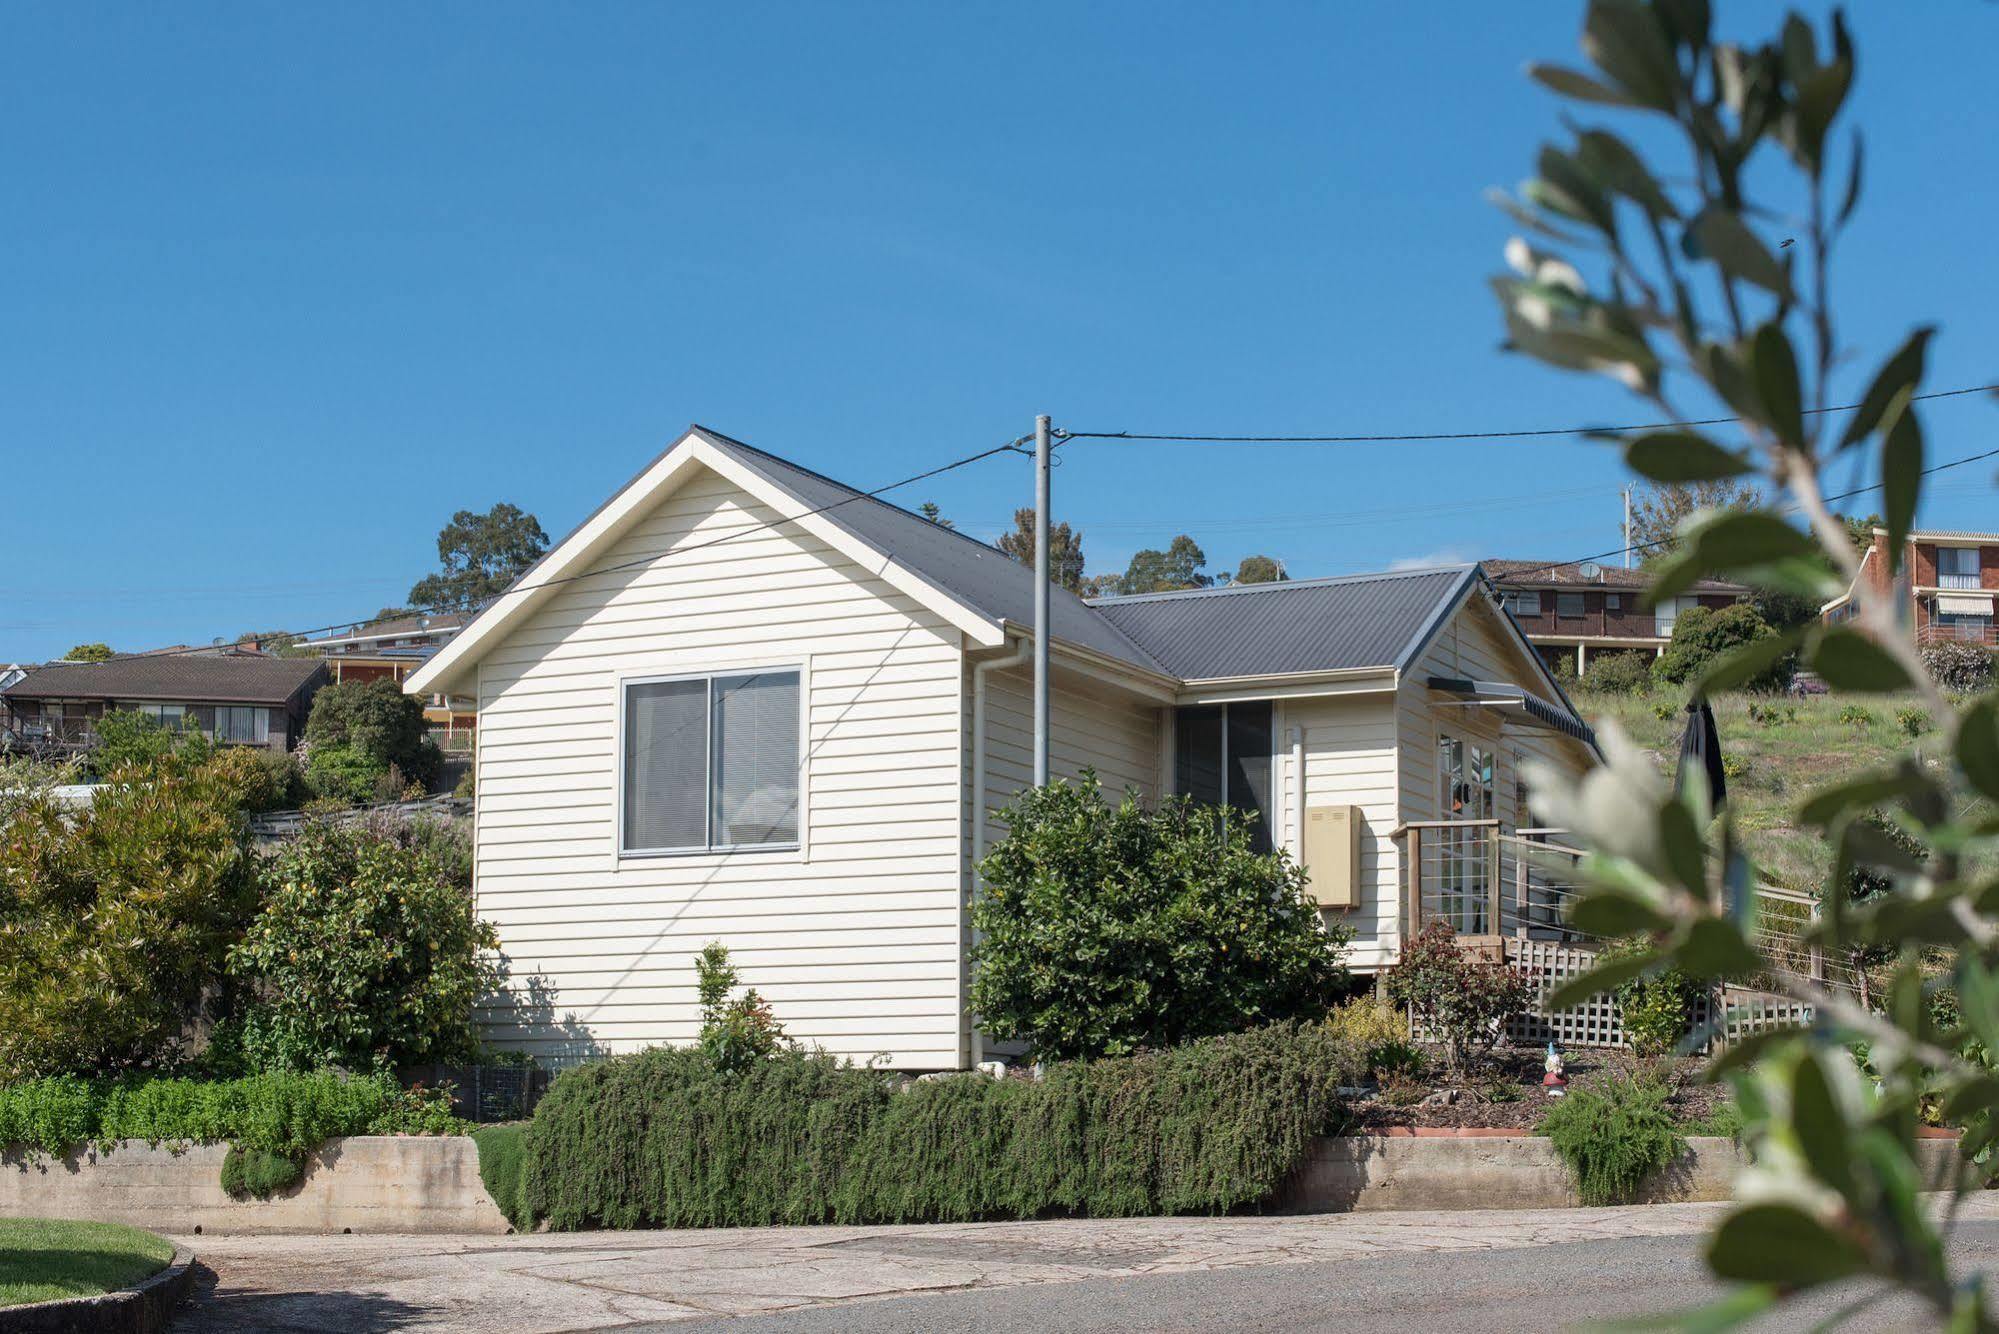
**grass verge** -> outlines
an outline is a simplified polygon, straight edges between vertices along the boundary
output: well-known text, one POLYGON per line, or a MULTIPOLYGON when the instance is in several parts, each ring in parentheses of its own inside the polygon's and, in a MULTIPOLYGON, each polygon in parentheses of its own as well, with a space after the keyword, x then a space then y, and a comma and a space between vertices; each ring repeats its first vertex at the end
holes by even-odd
POLYGON ((175 1251, 172 1242, 148 1232, 118 1224, 25 1218, 0 1218, 0 1307, 98 1294, 131 1286, 165 1267, 175 1251))

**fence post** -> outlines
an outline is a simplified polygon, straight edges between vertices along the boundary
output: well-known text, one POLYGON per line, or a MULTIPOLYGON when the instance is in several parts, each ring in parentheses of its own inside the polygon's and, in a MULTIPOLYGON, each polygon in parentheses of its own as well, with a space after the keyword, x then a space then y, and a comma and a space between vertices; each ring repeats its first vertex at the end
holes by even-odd
POLYGON ((1421 873, 1423 830, 1421 826, 1412 825, 1407 828, 1407 852, 1409 863, 1407 872, 1408 924, 1408 934, 1411 938, 1420 932, 1422 911, 1421 896, 1421 873))
MULTIPOLYGON (((1485 843, 1486 882, 1490 928, 1491 935, 1503 938, 1504 932, 1502 911, 1503 901, 1501 848, 1497 823, 1486 826, 1483 832, 1485 843)), ((1503 960, 1503 947, 1499 952, 1503 960)))
POLYGON ((1517 920, 1516 925, 1516 937, 1523 941, 1528 938, 1531 915, 1531 892, 1529 875, 1528 848, 1523 844, 1516 844, 1514 851, 1517 920))

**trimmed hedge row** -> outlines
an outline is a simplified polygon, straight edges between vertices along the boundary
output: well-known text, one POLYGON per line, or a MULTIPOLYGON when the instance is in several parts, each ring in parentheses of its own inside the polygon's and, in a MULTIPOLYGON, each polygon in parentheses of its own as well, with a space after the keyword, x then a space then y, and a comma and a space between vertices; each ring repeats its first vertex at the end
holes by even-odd
POLYGON ((1320 1027, 1287 1024, 1133 1056, 1055 1064, 1038 1080, 965 1074, 921 1082, 793 1050, 733 1074, 720 1071, 697 1049, 654 1049, 576 1069, 557 1078, 519 1142, 518 1181, 506 1163, 515 1143, 481 1140, 482 1171, 495 1198, 521 1228, 543 1219, 557 1229, 956 1221, 1071 1215, 1105 1217, 1232 1210, 1266 1201, 1339 1115, 1338 1086, 1358 1079, 1364 1062, 1357 1046, 1320 1027))
POLYGON ((271 1074, 219 1081, 174 1078, 89 1080, 67 1075, 0 1086, 0 1146, 18 1146, 57 1158, 86 1145, 108 1146, 124 1138, 171 1144, 227 1143, 244 1150, 299 1160, 333 1137, 360 1134, 441 1134, 461 1131, 465 1124, 450 1114, 448 1094, 405 1091, 387 1077, 351 1077, 332 1072, 271 1074))

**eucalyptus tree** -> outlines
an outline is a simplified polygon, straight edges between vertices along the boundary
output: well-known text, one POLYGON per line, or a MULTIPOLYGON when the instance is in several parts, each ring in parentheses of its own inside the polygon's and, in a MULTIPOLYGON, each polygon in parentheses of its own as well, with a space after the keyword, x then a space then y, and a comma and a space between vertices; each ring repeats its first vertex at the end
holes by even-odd
MULTIPOLYGON (((1675 789, 1613 727, 1605 730, 1606 765, 1577 782, 1540 772, 1536 809, 1559 813, 1587 841, 1586 888, 1572 907, 1577 926, 1608 936, 1640 934, 1649 944, 1555 992, 1555 1008, 1673 966, 1705 980, 1759 973, 1814 1009, 1811 1025, 1734 1044, 1714 1067, 1735 1084, 1753 1162, 1707 1249, 1712 1270, 1745 1285, 1700 1318, 1704 1328, 1744 1321, 1802 1289, 1861 1276, 1917 1296, 1952 1329, 1993 1329, 1992 1308, 1976 1279, 1953 1273, 1944 1242, 1955 1210, 1926 1208, 1916 1131, 1926 1113, 1963 1132, 1949 1188, 1958 1197, 1988 1176, 1999 1107, 1999 882, 1988 870, 1999 831, 1999 705, 1991 694, 1953 700, 1930 681, 1892 606, 1889 581, 1856 585, 1857 617, 1840 625, 1797 625, 1716 660, 1692 685, 1705 694, 1737 686, 1792 652, 1841 692, 1914 692, 1935 727, 1892 766, 1847 774, 1803 799, 1796 816, 1836 850, 1811 938, 1834 957, 1880 949, 1898 962, 1877 1009, 1758 953, 1756 874, 1731 817, 1695 782, 1675 789), (1856 867, 1889 884, 1889 892, 1853 899, 1856 867)), ((1496 199, 1525 232, 1506 247, 1511 272, 1493 281, 1513 349, 1554 366, 1613 377, 1668 421, 1728 418, 1727 432, 1676 426, 1619 436, 1629 467, 1656 485, 1759 482, 1761 504, 1691 514, 1656 573, 1655 598, 1719 576, 1822 600, 1854 582, 1859 553, 1821 483, 1829 465, 1865 461, 1896 561, 1915 519, 1927 464, 1920 406, 1930 327, 1909 332, 1874 368, 1856 410, 1840 405, 1834 374, 1851 353, 1834 314, 1834 257, 1862 196, 1862 141, 1841 122, 1856 71, 1855 41, 1837 11, 1821 31, 1794 13, 1757 45, 1718 40, 1706 0, 1591 0, 1581 40, 1590 68, 1533 65, 1530 76, 1569 101, 1562 142, 1544 145, 1520 194, 1496 199)))

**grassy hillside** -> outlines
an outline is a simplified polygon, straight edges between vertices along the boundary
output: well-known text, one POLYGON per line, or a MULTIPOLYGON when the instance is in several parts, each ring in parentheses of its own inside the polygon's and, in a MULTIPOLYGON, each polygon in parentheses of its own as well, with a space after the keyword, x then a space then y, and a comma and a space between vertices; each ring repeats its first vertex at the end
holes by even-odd
MULTIPOLYGON (((1933 744, 1931 738, 1910 736, 1897 717, 1915 706, 1914 697, 1825 695, 1796 700, 1734 694, 1713 702, 1729 777, 1729 797, 1754 859, 1767 878, 1798 889, 1817 890, 1830 865, 1830 855, 1820 837, 1793 824, 1793 810, 1811 793, 1835 779, 1885 765, 1912 748, 1933 744), (1752 703, 1761 717, 1750 717, 1752 703)), ((1684 726, 1683 699, 1676 691, 1643 696, 1611 696, 1578 691, 1571 696, 1586 719, 1597 725, 1613 720, 1655 757, 1663 772, 1670 774, 1684 726)))

